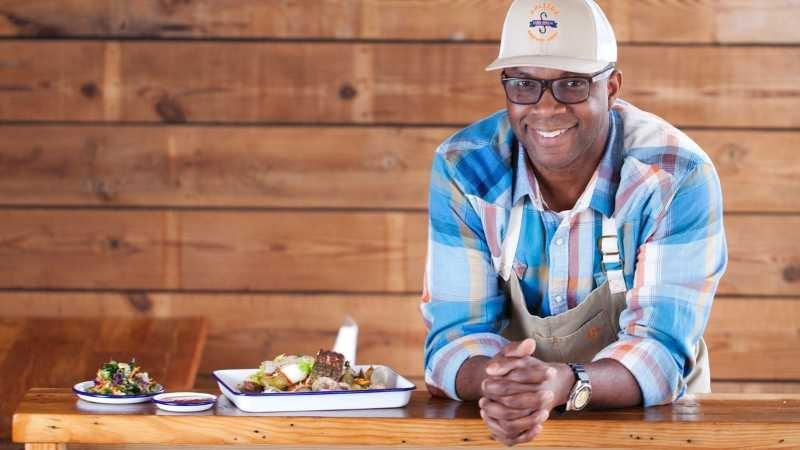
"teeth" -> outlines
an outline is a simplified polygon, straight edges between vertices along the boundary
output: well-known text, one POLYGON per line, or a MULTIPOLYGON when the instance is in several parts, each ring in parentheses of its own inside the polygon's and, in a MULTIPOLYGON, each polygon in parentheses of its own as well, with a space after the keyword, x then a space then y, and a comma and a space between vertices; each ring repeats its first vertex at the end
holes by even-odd
POLYGON ((567 130, 568 129, 561 129, 563 130, 559 130, 551 131, 550 132, 539 130, 535 130, 542 136, 548 138, 553 138, 560 135, 561 134, 567 130))

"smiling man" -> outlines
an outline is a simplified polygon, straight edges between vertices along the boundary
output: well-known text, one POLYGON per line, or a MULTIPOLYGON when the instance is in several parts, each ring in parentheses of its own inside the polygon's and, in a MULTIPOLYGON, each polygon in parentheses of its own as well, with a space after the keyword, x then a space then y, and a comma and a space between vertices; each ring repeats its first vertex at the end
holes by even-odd
POLYGON ((617 68, 617 43, 607 18, 593 0, 517 0, 511 5, 504 24, 499 56, 486 70, 497 70, 508 107, 456 133, 439 146, 434 158, 430 190, 430 229, 422 312, 429 330, 425 345, 426 382, 431 393, 463 400, 479 400, 482 416, 493 437, 508 445, 529 441, 539 433, 554 408, 560 411, 666 404, 686 394, 710 391, 708 356, 703 336, 715 292, 727 262, 720 183, 710 159, 689 137, 661 119, 619 99, 623 75, 617 68))

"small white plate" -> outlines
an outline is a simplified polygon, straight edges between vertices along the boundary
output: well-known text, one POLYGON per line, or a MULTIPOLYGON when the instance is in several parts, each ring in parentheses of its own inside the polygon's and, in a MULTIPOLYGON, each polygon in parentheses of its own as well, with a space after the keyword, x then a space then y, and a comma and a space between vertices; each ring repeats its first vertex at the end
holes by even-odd
POLYGON ((149 402, 155 396, 163 392, 163 388, 158 392, 147 394, 125 395, 116 395, 98 394, 87 391, 95 384, 93 380, 76 383, 73 387, 73 391, 80 399, 91 402, 106 404, 128 404, 149 402))
POLYGON ((156 395, 152 400, 156 405, 160 409, 173 412, 197 412, 207 410, 214 406, 217 397, 211 394, 192 392, 171 392, 156 395))
MULTIPOLYGON (((252 412, 346 410, 381 408, 399 408, 408 404, 412 391, 417 387, 412 383, 386 366, 390 376, 385 389, 377 389, 342 391, 299 392, 257 393, 243 393, 238 390, 238 385, 258 369, 239 369, 219 370, 212 372, 222 393, 242 411, 252 412)), ((356 371, 370 367, 368 364, 353 367, 356 371)), ((376 368, 385 366, 371 365, 376 368)))

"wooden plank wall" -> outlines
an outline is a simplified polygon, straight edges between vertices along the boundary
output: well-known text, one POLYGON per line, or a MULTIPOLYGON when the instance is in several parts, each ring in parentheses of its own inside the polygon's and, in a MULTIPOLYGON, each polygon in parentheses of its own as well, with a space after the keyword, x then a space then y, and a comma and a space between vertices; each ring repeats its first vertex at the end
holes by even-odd
MULTIPOLYGON (((267 0, 256 2, 245 0, 2 0, 0 4, 0 306, 2 316, 80 317, 93 316, 208 316, 212 323, 200 379, 217 368, 250 367, 278 352, 311 352, 331 345, 338 322, 350 313, 362 324, 359 361, 388 363, 409 376, 420 377, 424 331, 417 305, 425 250, 426 186, 434 146, 456 129, 504 106, 496 76, 482 70, 495 56, 506 3, 494 0, 267 0)), ((723 181, 731 261, 706 334, 711 350, 715 391, 800 393, 800 231, 800 131, 800 32, 800 0, 600 0, 618 34, 625 98, 670 120, 693 136, 713 158, 723 181)))

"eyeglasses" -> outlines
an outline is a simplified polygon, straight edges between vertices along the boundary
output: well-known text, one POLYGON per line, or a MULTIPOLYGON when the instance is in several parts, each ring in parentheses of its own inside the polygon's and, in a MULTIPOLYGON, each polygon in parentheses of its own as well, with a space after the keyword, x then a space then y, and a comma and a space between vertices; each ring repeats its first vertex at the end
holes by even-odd
POLYGON ((546 89, 550 89, 555 99, 559 102, 565 104, 573 104, 582 102, 588 99, 591 87, 594 82, 610 77, 615 67, 611 65, 601 71, 587 76, 570 76, 547 80, 531 78, 520 78, 503 76, 501 80, 509 101, 515 104, 529 105, 538 103, 546 89))

